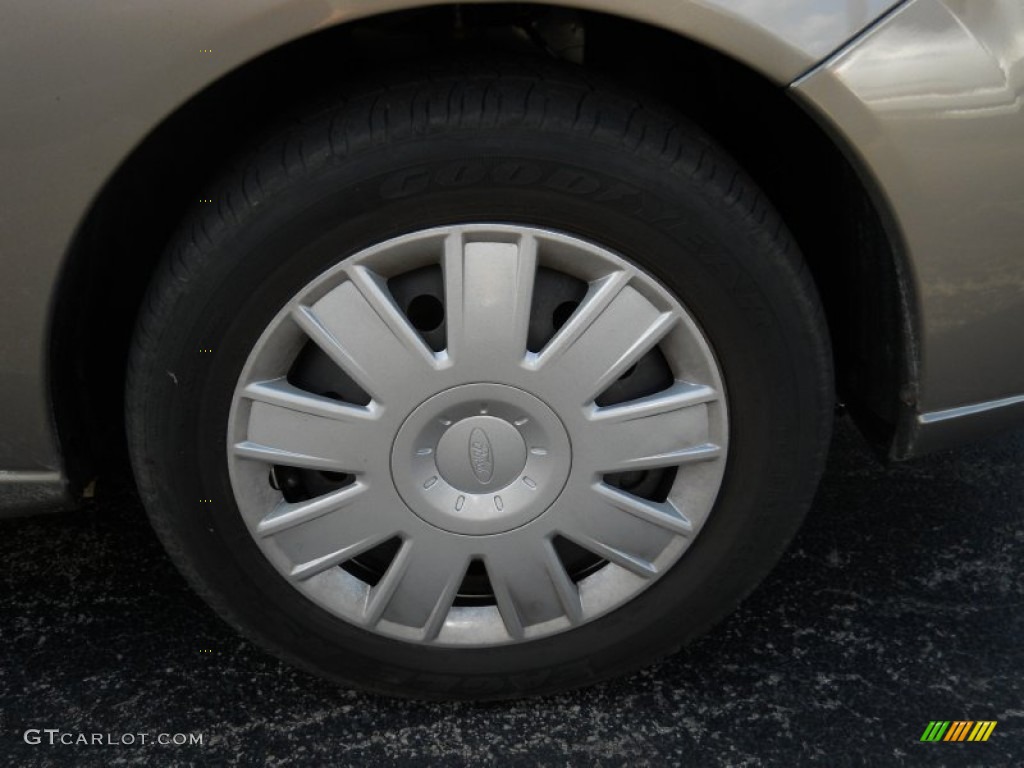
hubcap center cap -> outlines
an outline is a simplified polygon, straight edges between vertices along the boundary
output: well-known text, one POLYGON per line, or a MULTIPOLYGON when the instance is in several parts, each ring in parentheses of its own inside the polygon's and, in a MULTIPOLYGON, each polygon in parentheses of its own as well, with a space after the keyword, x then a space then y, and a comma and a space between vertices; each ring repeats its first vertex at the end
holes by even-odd
POLYGON ((482 415, 463 419, 448 429, 438 442, 436 463, 441 477, 455 488, 471 493, 482 493, 502 489, 519 476, 526 464, 527 452, 525 441, 517 428, 505 420, 492 416, 482 415))
POLYGON ((505 532, 526 524, 543 513, 561 493, 571 468, 571 450, 568 435, 558 416, 542 401, 517 387, 494 384, 469 384, 451 388, 430 398, 412 412, 399 430, 392 451, 392 479, 403 500, 417 516, 437 527, 456 534, 487 535, 505 532))

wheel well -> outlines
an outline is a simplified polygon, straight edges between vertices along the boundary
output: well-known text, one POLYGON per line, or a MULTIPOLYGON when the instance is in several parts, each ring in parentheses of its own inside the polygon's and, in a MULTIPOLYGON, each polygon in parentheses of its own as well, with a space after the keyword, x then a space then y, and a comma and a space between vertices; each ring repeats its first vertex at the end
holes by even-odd
POLYGON ((883 446, 889 441, 911 382, 912 332, 901 284, 897 249, 882 205, 833 139, 779 86, 719 53, 663 30, 615 17, 535 5, 444 6, 391 14, 337 26, 281 47, 239 68, 194 97, 149 134, 109 180, 78 229, 58 291, 51 347, 51 384, 56 421, 69 476, 76 485, 99 473, 123 472, 127 466, 123 429, 123 386, 130 335, 150 276, 176 226, 222 170, 279 117, 346 87, 366 73, 435 56, 488 56, 495 52, 560 58, 589 68, 633 91, 668 102, 700 124, 739 160, 778 208, 805 254, 825 305, 833 341, 840 394, 870 437, 883 446))

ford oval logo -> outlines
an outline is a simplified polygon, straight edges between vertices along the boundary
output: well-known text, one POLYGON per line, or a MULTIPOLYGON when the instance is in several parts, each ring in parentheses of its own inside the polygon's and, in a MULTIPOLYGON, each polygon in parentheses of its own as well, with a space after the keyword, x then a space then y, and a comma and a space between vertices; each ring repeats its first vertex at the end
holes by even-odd
POLYGON ((494 469, 493 450, 489 439, 485 431, 480 428, 474 428, 471 432, 469 438, 469 458, 472 471, 480 483, 486 485, 492 478, 494 469))

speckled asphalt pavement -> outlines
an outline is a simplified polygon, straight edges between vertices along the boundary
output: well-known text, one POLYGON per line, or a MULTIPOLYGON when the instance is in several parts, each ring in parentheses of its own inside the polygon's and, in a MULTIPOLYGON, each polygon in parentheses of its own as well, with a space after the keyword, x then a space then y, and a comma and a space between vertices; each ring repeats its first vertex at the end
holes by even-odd
POLYGON ((777 569, 734 615, 686 651, 632 677, 550 698, 498 704, 431 704, 386 700, 340 689, 291 669, 241 640, 194 597, 162 553, 136 501, 126 492, 53 517, 0 521, 0 761, 11 765, 224 764, 446 765, 830 765, 1021 765, 1024 761, 1024 433, 1013 434, 955 453, 943 453, 887 469, 876 464, 850 426, 841 420, 823 486, 804 527, 777 569), (930 719, 999 721, 988 743, 920 743, 919 737, 930 719), (120 739, 122 734, 148 734, 146 745, 72 746, 24 743, 25 729, 48 729, 120 739), (201 733, 202 746, 162 746, 151 742, 160 734, 201 733))

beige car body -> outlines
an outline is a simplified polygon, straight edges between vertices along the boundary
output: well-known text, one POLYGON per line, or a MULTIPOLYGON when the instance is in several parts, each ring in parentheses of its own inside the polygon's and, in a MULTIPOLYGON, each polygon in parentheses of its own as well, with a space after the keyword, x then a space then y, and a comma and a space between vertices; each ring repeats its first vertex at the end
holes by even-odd
MULTIPOLYGON (((901 347, 900 387, 888 394, 896 410, 886 440, 896 458, 955 443, 1024 418, 1024 252, 1024 8, 1018 0, 651 0, 567 0, 559 5, 644 22, 721 53, 793 95, 820 124, 857 170, 874 199, 891 238, 900 297, 900 323, 889 342, 901 347)), ((58 292, 84 221, 116 170, 160 125, 200 92, 267 52, 328 28, 425 4, 416 0, 258 0, 239 2, 86 3, 54 0, 45 4, 9 3, 0 13, 0 166, 5 170, 0 199, 0 510, 50 506, 67 498, 69 453, 53 404, 53 336, 60 310, 58 292)))

